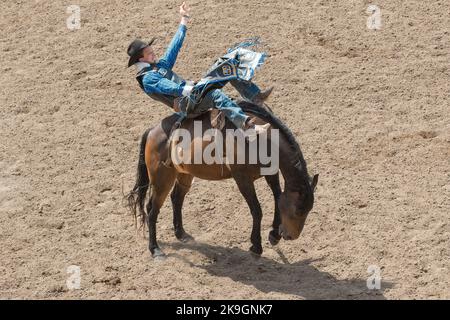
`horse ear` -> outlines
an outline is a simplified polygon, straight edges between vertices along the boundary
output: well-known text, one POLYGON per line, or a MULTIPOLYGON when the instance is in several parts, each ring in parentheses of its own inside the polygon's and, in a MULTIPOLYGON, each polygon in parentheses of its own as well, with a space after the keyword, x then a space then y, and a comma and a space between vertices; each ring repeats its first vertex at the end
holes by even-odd
POLYGON ((315 174, 313 178, 313 181, 311 183, 311 187, 314 193, 318 180, 318 178, 319 174, 315 174))

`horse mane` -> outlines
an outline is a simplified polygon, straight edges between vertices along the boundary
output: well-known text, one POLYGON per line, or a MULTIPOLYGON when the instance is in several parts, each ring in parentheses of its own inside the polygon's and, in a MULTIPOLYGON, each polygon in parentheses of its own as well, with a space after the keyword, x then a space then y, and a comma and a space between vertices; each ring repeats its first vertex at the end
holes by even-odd
POLYGON ((304 159, 299 145, 295 138, 294 134, 292 132, 283 122, 267 109, 259 105, 243 100, 239 100, 237 103, 243 111, 254 115, 269 123, 276 128, 280 130, 283 135, 286 139, 289 146, 293 153, 292 162, 294 169, 304 181, 304 187, 301 187, 305 193, 304 192, 305 198, 304 208, 312 208, 314 197, 310 182, 311 182, 311 178, 308 173, 306 163, 304 159))
POLYGON ((308 177, 306 163, 304 159, 299 145, 294 135, 290 129, 277 117, 271 112, 265 108, 259 105, 244 100, 240 100, 236 102, 241 108, 244 112, 253 114, 254 115, 269 123, 276 128, 279 129, 288 142, 289 146, 293 152, 293 162, 292 164, 300 170, 304 171, 308 177))

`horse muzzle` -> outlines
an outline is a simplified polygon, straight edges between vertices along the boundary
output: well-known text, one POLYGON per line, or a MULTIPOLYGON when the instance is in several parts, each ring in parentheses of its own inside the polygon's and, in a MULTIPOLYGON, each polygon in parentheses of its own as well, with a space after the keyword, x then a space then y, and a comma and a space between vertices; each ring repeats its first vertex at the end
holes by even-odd
POLYGON ((282 226, 280 226, 279 231, 279 235, 285 240, 294 240, 297 239, 292 236, 287 232, 286 232, 282 226))

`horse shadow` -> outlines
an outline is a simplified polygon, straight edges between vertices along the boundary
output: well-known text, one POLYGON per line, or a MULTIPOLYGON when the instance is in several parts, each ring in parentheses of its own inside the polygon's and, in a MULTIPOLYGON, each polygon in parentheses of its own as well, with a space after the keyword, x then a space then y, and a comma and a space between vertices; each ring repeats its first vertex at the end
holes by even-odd
POLYGON ((367 285, 367 279, 338 279, 329 273, 321 271, 311 264, 315 261, 308 259, 292 263, 290 264, 279 248, 275 247, 281 262, 263 256, 256 258, 248 252, 236 247, 228 248, 196 242, 188 243, 166 243, 165 245, 177 250, 190 250, 198 252, 207 258, 208 262, 194 263, 184 254, 172 253, 168 256, 181 259, 192 267, 204 269, 211 275, 218 277, 226 277, 246 285, 251 285, 260 291, 268 294, 275 292, 291 295, 295 298, 312 299, 348 299, 385 300, 384 290, 394 287, 392 283, 382 281, 380 290, 368 290, 367 285))

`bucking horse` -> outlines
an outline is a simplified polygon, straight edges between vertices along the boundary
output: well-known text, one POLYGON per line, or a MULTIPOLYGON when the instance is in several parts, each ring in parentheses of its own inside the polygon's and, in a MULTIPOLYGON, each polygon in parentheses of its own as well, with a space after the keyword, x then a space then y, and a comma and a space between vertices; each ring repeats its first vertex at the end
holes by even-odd
MULTIPOLYGON (((268 175, 261 175, 261 169, 267 167, 267 163, 262 163, 259 158, 255 163, 227 163, 226 165, 218 163, 176 163, 171 158, 174 154, 174 144, 170 141, 173 137, 174 127, 194 133, 194 122, 201 121, 202 133, 214 128, 225 136, 227 130, 237 129, 230 121, 225 120, 221 129, 213 125, 212 109, 193 118, 188 118, 180 123, 176 114, 166 117, 156 126, 145 131, 141 139, 136 184, 126 198, 128 205, 136 220, 140 217, 142 225, 148 225, 149 249, 153 257, 165 257, 158 244, 156 234, 157 215, 170 192, 173 209, 173 223, 175 235, 178 240, 185 242, 193 239, 184 229, 182 219, 183 201, 191 186, 194 177, 207 180, 234 179, 240 192, 248 204, 253 220, 250 251, 259 257, 263 251, 261 243, 261 228, 262 210, 256 194, 254 183, 257 179, 264 177, 273 194, 275 206, 272 229, 269 233, 269 242, 275 246, 281 239, 294 240, 299 237, 304 227, 306 219, 314 204, 314 192, 318 179, 317 173, 313 178, 308 174, 307 166, 298 143, 290 129, 266 107, 242 100, 237 102, 245 113, 257 119, 257 123, 264 124, 271 123, 265 139, 272 140, 272 130, 278 130, 277 139, 274 144, 278 148, 279 158, 279 171, 268 175), (284 191, 281 190, 279 172, 284 176, 284 191)), ((215 140, 207 139, 200 142, 201 150, 205 150, 215 140)), ((195 153, 195 147, 199 145, 194 139, 188 146, 188 152, 195 153)), ((237 153, 239 148, 235 146, 232 150, 226 150, 233 158, 237 153)), ((245 148, 245 159, 250 159, 250 148, 245 148)), ((227 212, 224 206, 222 214, 237 214, 232 212, 227 212)), ((250 141, 245 140, 244 147, 248 147, 250 141)))

